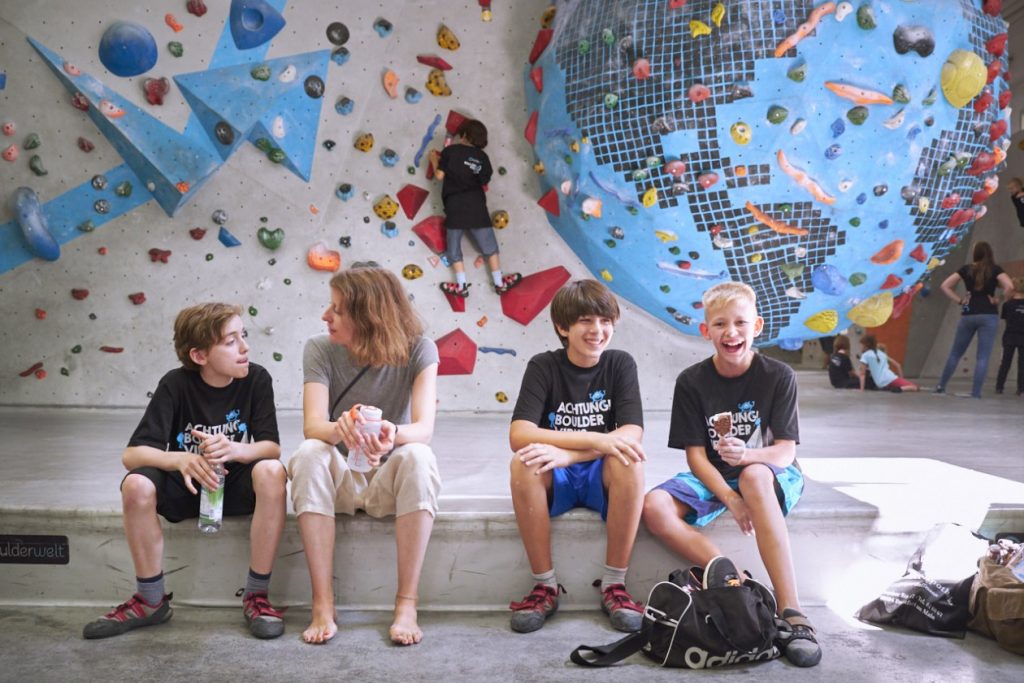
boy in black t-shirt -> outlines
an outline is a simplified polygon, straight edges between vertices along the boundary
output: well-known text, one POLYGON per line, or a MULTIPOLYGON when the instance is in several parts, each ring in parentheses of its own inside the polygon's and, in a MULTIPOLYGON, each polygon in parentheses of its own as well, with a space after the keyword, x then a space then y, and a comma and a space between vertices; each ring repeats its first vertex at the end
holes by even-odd
POLYGON ((446 216, 445 220, 447 249, 445 254, 456 275, 456 282, 443 282, 440 286, 444 293, 465 298, 468 292, 461 244, 463 233, 468 231, 471 240, 486 259, 496 293, 502 295, 522 280, 521 273, 502 274, 498 245, 495 238, 491 217, 488 212, 484 190, 492 175, 492 168, 488 156, 483 151, 487 144, 487 128, 479 121, 468 119, 459 126, 454 142, 439 153, 435 150, 431 152, 431 159, 435 167, 434 177, 442 182, 442 197, 446 216))
POLYGON ((135 567, 137 592, 127 601, 85 626, 83 636, 90 639, 114 636, 139 627, 163 623, 172 617, 171 594, 166 594, 162 566, 163 536, 158 514, 173 522, 199 517, 199 485, 211 490, 218 488, 217 466, 223 466, 226 478, 223 501, 224 516, 253 514, 250 536, 250 567, 243 595, 243 612, 251 633, 258 638, 276 638, 285 630, 280 612, 270 605, 267 595, 272 566, 285 521, 286 472, 282 466, 271 376, 262 367, 248 362, 248 347, 238 306, 210 302, 181 310, 174 323, 174 347, 183 366, 164 374, 121 459, 128 472, 121 484, 125 532, 135 567))
POLYGON ((833 352, 830 357, 828 367, 830 382, 834 388, 845 389, 860 389, 860 380, 858 374, 854 369, 849 355, 850 349, 850 341, 846 335, 840 334, 835 337, 833 344, 833 352))
POLYGON ((1016 350, 1018 360, 1016 391, 1018 396, 1024 395, 1024 277, 1014 277, 1013 284, 1012 298, 1007 299, 1002 305, 1000 317, 1006 321, 1006 325, 1002 339, 1003 353, 1000 366, 998 370, 995 392, 999 395, 1003 393, 1006 379, 1016 350))
POLYGON ((668 446, 685 450, 689 470, 653 489, 645 498, 643 516, 646 525, 668 548, 698 566, 705 566, 722 552, 694 527, 702 527, 728 509, 745 535, 756 535, 759 552, 776 593, 779 614, 788 625, 781 634, 779 646, 797 666, 815 666, 822 656, 812 626, 800 609, 785 517, 803 492, 803 477, 795 458, 798 430, 796 374, 787 365, 754 352, 753 341, 761 332, 764 320, 757 314, 755 293, 748 285, 729 281, 708 289, 702 298, 705 321, 699 326, 702 335, 713 343, 715 355, 684 370, 677 378, 673 400, 668 446))
POLYGON ((550 544, 550 519, 575 507, 586 507, 601 513, 607 524, 606 567, 600 583, 602 609, 609 615, 613 628, 627 632, 639 630, 643 612, 625 589, 625 577, 639 524, 644 491, 642 435, 643 420, 636 365, 625 351, 607 350, 620 311, 616 300, 608 288, 593 279, 569 282, 557 292, 551 303, 551 319, 563 348, 533 356, 526 370, 508 436, 513 450, 510 484, 516 519, 533 575, 534 589, 521 601, 512 603, 511 629, 524 633, 538 630, 557 608, 560 586, 555 575, 550 544))

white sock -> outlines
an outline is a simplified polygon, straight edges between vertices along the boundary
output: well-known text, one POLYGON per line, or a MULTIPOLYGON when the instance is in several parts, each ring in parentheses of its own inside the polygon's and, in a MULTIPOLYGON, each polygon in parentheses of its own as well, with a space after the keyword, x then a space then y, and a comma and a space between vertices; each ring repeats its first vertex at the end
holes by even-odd
POLYGON ((503 283, 503 275, 501 269, 492 271, 492 279, 495 286, 501 286, 503 283))
POLYGON ((460 272, 456 272, 456 281, 459 286, 465 286, 466 282, 466 276, 464 271, 460 272))
POLYGON ((608 588, 608 586, 618 584, 625 585, 625 577, 629 567, 621 568, 612 567, 606 564, 605 567, 605 572, 601 580, 601 590, 602 592, 608 588))
POLYGON ((558 584, 553 567, 552 569, 540 574, 531 574, 535 584, 542 584, 557 589, 558 584))

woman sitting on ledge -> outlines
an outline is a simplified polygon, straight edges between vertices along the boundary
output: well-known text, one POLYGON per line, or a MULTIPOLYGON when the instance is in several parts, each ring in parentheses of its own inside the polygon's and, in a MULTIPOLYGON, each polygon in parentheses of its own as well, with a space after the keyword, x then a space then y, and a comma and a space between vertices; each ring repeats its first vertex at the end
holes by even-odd
POLYGON ((357 267, 340 273, 331 280, 330 303, 322 315, 328 333, 311 338, 304 349, 303 430, 306 439, 288 461, 292 498, 309 567, 312 586, 312 622, 302 635, 307 644, 329 641, 337 632, 332 584, 336 514, 353 514, 360 508, 373 517, 395 516, 398 583, 390 635, 393 642, 406 646, 420 642, 422 635, 417 623, 418 584, 437 506, 440 479, 434 454, 428 445, 433 433, 436 410, 436 381, 439 359, 435 343, 422 335, 423 328, 396 276, 380 268, 357 267), (380 436, 359 432, 365 420, 358 409, 364 404, 382 409, 380 436), (366 454, 371 469, 365 473, 352 470, 349 454, 358 446, 366 454))

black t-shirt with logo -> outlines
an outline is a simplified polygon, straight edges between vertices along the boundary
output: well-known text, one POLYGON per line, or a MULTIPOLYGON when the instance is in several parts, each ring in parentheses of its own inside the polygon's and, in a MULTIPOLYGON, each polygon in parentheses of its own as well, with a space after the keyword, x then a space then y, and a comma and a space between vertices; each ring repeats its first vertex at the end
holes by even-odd
POLYGON ((437 168, 444 173, 442 195, 446 218, 446 228, 465 230, 479 228, 488 228, 492 225, 483 188, 491 179, 492 169, 488 156, 481 149, 465 144, 451 144, 442 151, 437 168))
POLYGON ((249 443, 267 440, 279 443, 279 437, 271 375, 261 366, 250 362, 248 375, 221 388, 213 387, 205 383, 198 372, 182 368, 171 370, 162 377, 139 424, 129 440, 128 446, 149 446, 160 450, 198 453, 198 440, 191 435, 191 430, 195 429, 211 434, 223 433, 232 441, 249 443))
POLYGON ((731 466, 721 459, 714 447, 719 439, 711 423, 711 417, 722 412, 731 412, 733 424, 732 435, 746 442, 746 448, 760 448, 769 446, 780 440, 799 442, 796 375, 793 370, 781 362, 755 353, 750 368, 739 377, 731 378, 720 376, 711 357, 684 370, 677 378, 673 398, 668 447, 686 450, 687 446, 704 446, 709 462, 727 479, 736 479, 743 468, 731 466))
MULTIPOLYGON (((1001 311, 1001 318, 1006 319, 1006 324, 1002 341, 1004 345, 1015 346, 1024 346, 1024 299, 1009 299, 1003 303, 1001 311)), ((1017 362, 1021 362, 1020 356, 1017 362)))
POLYGON ((828 368, 829 376, 831 385, 836 388, 846 388, 852 378, 850 374, 853 369, 852 361, 847 354, 837 352, 831 355, 828 368))
POLYGON ((605 350, 594 368, 580 368, 569 360, 565 349, 540 353, 531 359, 524 374, 512 420, 526 420, 542 428, 558 431, 581 431, 610 432, 624 425, 635 425, 643 427, 642 405, 635 361, 628 353, 620 350, 605 350))

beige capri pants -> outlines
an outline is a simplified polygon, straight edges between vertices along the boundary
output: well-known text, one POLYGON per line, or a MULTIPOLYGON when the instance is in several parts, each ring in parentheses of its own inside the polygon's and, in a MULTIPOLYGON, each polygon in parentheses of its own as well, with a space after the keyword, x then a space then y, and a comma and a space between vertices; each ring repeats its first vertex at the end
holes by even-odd
POLYGON ((382 465, 366 473, 353 472, 337 448, 320 440, 306 439, 289 459, 287 468, 291 484, 291 494, 295 515, 310 512, 330 516, 337 514, 353 514, 359 509, 376 518, 393 515, 398 516, 425 509, 436 517, 441 482, 434 453, 428 445, 417 443, 403 444, 394 449, 382 465))

